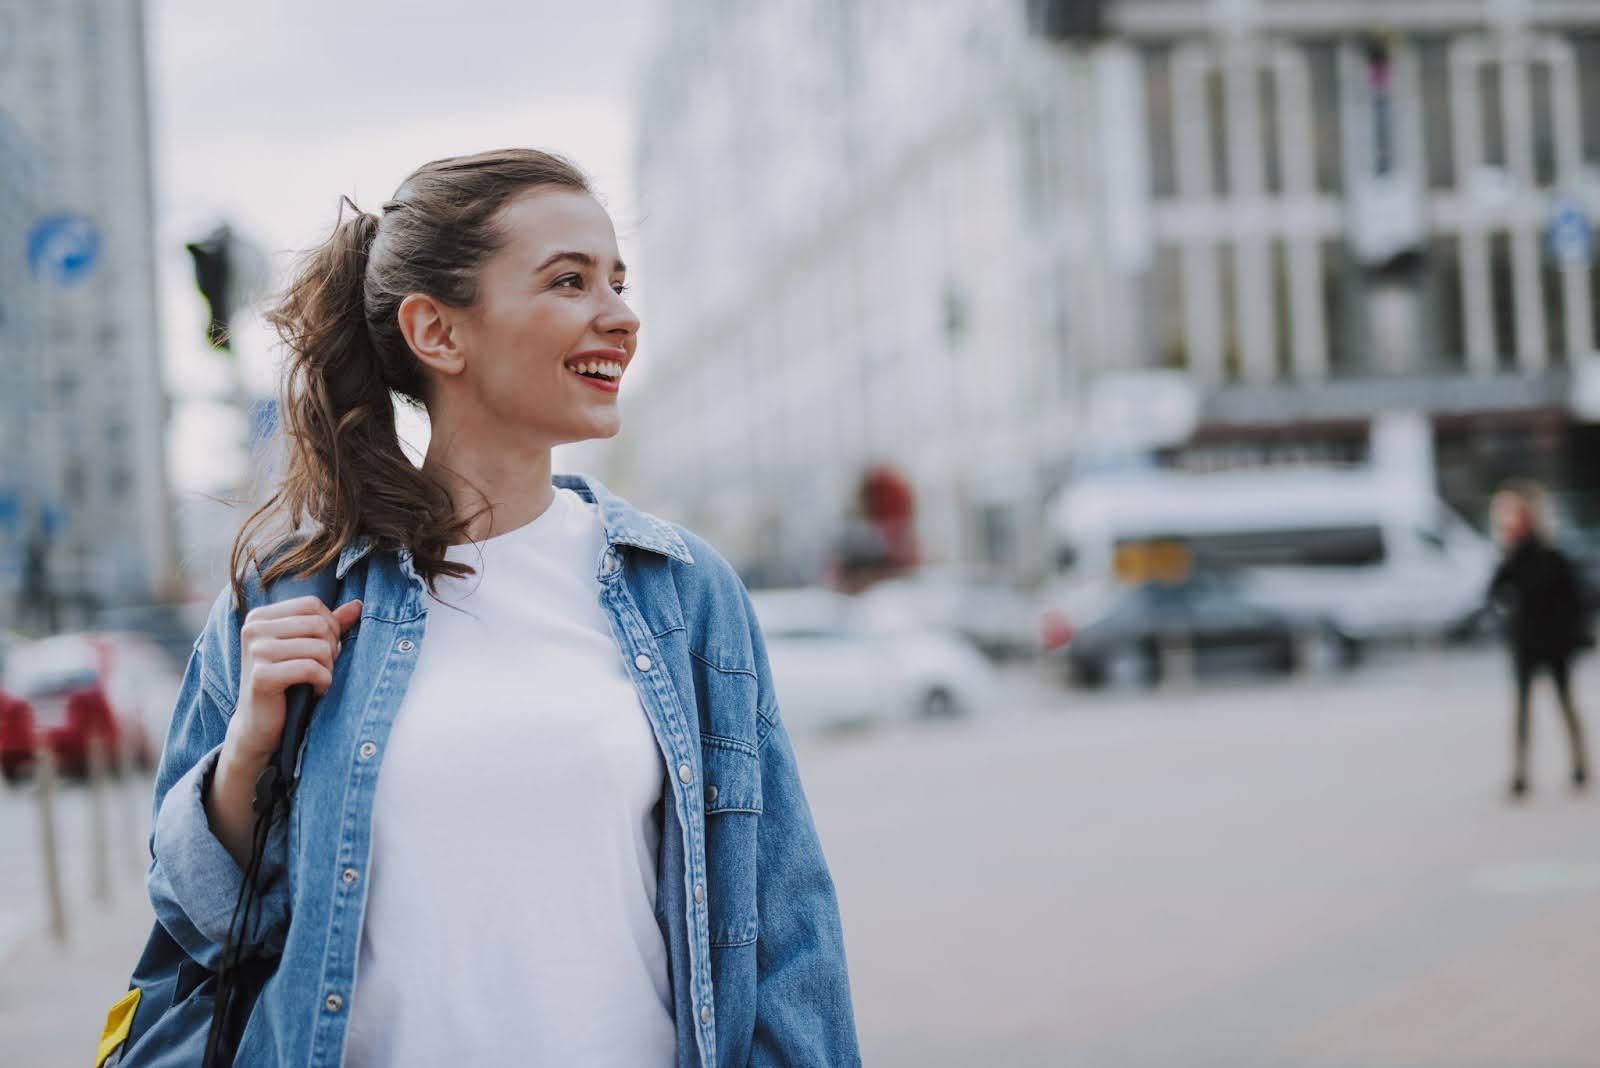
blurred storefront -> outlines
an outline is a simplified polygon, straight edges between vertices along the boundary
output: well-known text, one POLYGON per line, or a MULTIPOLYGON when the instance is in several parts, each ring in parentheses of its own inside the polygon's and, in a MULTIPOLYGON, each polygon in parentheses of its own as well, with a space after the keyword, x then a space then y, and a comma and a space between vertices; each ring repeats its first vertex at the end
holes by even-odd
POLYGON ((639 163, 652 379, 631 410, 630 433, 650 442, 621 473, 632 492, 706 529, 738 562, 773 566, 817 556, 862 470, 886 461, 909 473, 922 505, 917 523, 927 556, 1029 576, 1044 564, 1037 528, 1046 499, 1090 457, 1096 382, 1159 368, 1183 375, 1199 400, 1191 435, 1150 458, 1188 468, 1366 461, 1376 415, 1416 411, 1432 424, 1438 481, 1445 496, 1476 520, 1489 487, 1510 473, 1543 476, 1579 500, 1599 499, 1600 478, 1581 380, 1592 379, 1600 274, 1593 270, 1592 220, 1600 210, 1600 4, 1570 0, 1110 0, 951 0, 853 5, 819 2, 776 5, 693 4, 665 25, 643 90, 639 163))

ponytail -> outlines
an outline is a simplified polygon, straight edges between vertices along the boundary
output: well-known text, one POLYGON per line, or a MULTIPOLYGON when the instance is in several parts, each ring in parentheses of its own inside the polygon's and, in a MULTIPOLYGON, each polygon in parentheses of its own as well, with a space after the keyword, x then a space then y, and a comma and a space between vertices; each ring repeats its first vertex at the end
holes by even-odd
MULTIPOLYGON (((393 392, 422 403, 422 379, 414 360, 392 369, 375 343, 368 321, 364 278, 381 220, 344 199, 333 234, 304 258, 291 284, 266 315, 288 350, 280 401, 287 468, 273 494, 246 520, 233 545, 229 570, 236 604, 243 609, 245 574, 270 557, 261 578, 264 585, 286 576, 312 573, 336 561, 343 548, 366 532, 393 547, 409 547, 432 536, 446 545, 455 531, 449 494, 422 475, 402 450, 396 427, 393 392), (287 551, 268 551, 290 541, 287 551), (344 218, 343 204, 354 211, 344 218)), ((443 573, 462 567, 445 562, 443 573)))
POLYGON ((438 575, 469 576, 471 566, 446 559, 445 548, 461 540, 475 516, 461 513, 445 488, 422 473, 403 452, 396 429, 394 398, 425 408, 428 380, 398 326, 398 307, 408 294, 423 293, 457 308, 476 302, 478 270, 506 241, 495 217, 506 201, 533 188, 551 186, 590 193, 589 181, 574 165, 558 156, 530 149, 511 149, 435 161, 411 174, 379 216, 363 212, 345 197, 332 236, 305 255, 287 289, 266 316, 288 350, 280 405, 286 468, 272 496, 245 521, 233 544, 229 571, 235 601, 242 611, 247 571, 260 568, 262 584, 328 567, 357 538, 371 538, 377 550, 410 550, 416 572, 432 587, 438 575))

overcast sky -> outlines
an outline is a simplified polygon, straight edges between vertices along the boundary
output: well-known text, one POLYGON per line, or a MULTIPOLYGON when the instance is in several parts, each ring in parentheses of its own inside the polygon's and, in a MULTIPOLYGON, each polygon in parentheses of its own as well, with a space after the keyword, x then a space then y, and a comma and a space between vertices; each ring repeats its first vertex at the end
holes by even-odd
MULTIPOLYGON (((227 387, 229 368, 203 342, 204 314, 183 245, 225 219, 271 254, 275 271, 284 269, 287 253, 319 242, 332 227, 340 194, 349 194, 365 210, 376 211, 414 166, 434 158, 507 145, 549 148, 571 157, 590 173, 617 222, 625 259, 634 216, 631 158, 636 83, 656 0, 614 0, 604 5, 502 0, 337 0, 284 0, 246 5, 197 0, 149 0, 149 45, 157 191, 157 241, 169 382, 177 403, 172 434, 173 480, 179 491, 218 489, 241 462, 227 447, 235 428, 228 410, 209 400, 227 387)), ((276 360, 259 322, 238 324, 237 345, 249 384, 270 391, 276 360)))

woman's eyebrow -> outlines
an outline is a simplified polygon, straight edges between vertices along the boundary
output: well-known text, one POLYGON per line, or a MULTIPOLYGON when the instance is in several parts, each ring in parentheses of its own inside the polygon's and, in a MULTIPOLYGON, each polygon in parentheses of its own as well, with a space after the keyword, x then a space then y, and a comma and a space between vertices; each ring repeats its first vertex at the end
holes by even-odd
MULTIPOLYGON (((598 262, 597 258, 587 253, 575 251, 557 251, 550 256, 535 269, 541 271, 561 261, 573 261, 587 268, 594 268, 598 262)), ((620 259, 615 261, 612 266, 612 273, 626 272, 626 266, 620 259)))

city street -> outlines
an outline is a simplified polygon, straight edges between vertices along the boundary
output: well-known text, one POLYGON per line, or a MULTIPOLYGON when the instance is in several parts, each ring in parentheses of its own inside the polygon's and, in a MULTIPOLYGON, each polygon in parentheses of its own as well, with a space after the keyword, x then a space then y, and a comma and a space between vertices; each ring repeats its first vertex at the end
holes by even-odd
MULTIPOLYGON (((1495 648, 1380 664, 1326 685, 1267 683, 1148 698, 1034 697, 981 722, 806 747, 803 768, 840 890, 867 1065, 1066 1065, 1096 1068, 1246 1066, 1546 1068, 1600 1064, 1600 1017, 1592 1002, 1600 972, 1600 800, 1569 795, 1554 704, 1538 706, 1535 793, 1521 808, 1503 802, 1508 717, 1502 663, 1495 648)), ((1589 663, 1580 693, 1600 695, 1600 674, 1589 663)))
MULTIPOLYGON (((1508 715, 1498 649, 1395 657, 1334 681, 1241 683, 1135 697, 1065 693, 1013 673, 1000 706, 969 722, 904 726, 800 741, 802 768, 840 891, 866 1065, 1064 1065, 1080 1068, 1567 1068, 1600 1064, 1600 1015, 1591 1004, 1600 969, 1600 797, 1573 796, 1564 783, 1565 757, 1549 697, 1537 710, 1535 793, 1520 807, 1503 801, 1508 715)), ((106 1007, 121 990, 147 924, 119 864, 118 903, 110 914, 89 913, 82 882, 75 915, 89 916, 67 955, 34 934, 0 960, 0 1027, 7 1066, 82 1065, 106 1007)), ((0 793, 0 818, 15 858, 35 840, 27 793, 0 793)), ((28 876, 4 875, 12 914, 42 916, 28 876)), ((64 791, 63 828, 87 825, 83 790, 64 791)), ((1581 677, 1592 711, 1600 708, 1600 665, 1590 662, 1581 677)))

